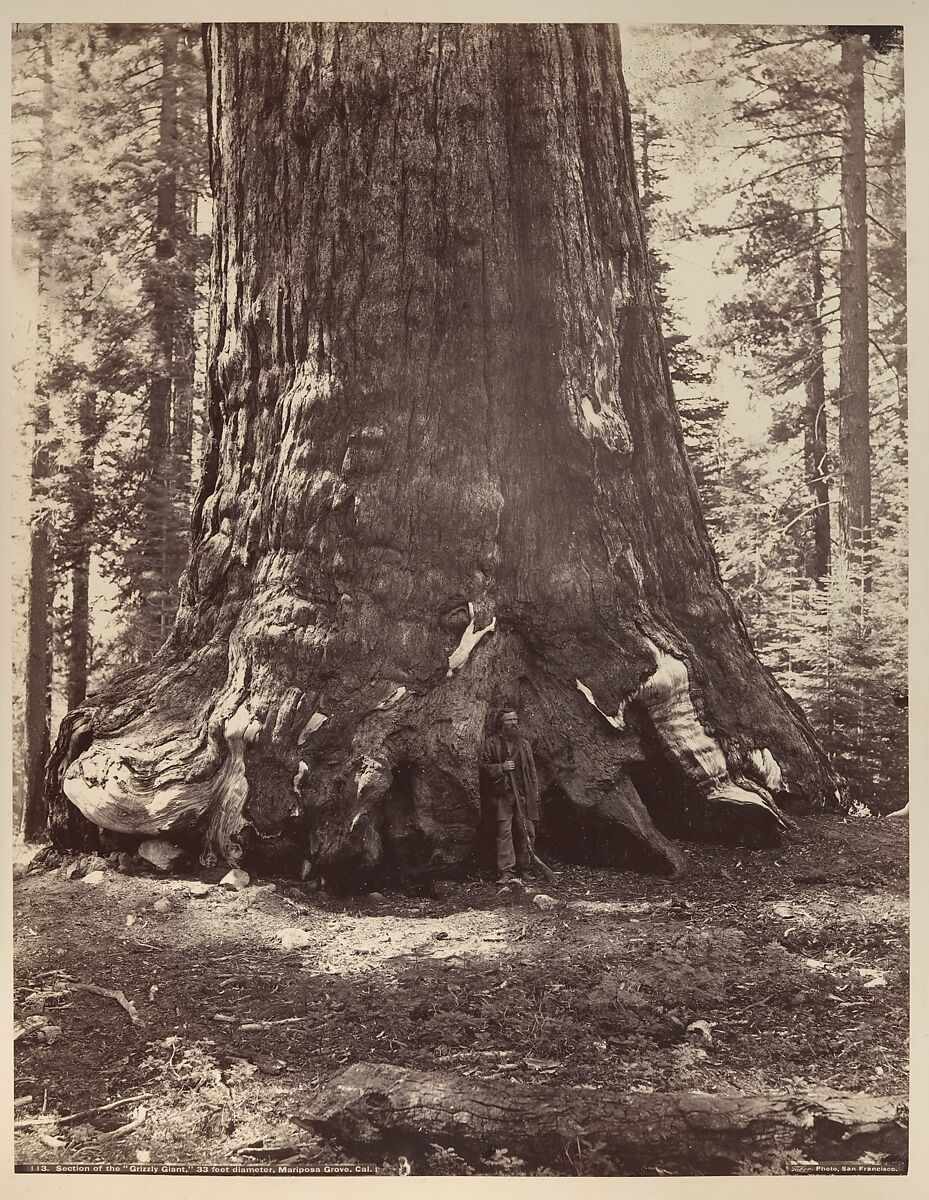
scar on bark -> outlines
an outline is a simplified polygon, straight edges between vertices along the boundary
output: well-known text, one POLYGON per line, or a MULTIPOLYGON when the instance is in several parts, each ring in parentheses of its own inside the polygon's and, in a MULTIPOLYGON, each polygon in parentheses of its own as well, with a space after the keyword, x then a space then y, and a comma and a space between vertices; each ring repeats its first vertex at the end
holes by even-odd
POLYGON ((751 818, 759 832, 777 835, 797 828, 779 808, 771 795, 783 785, 781 769, 768 748, 754 748, 747 756, 741 773, 734 778, 719 743, 708 734, 697 713, 691 693, 689 671, 683 659, 661 650, 650 640, 648 645, 655 658, 655 669, 636 690, 630 693, 613 716, 599 706, 591 690, 579 679, 575 685, 608 725, 620 731, 626 728, 625 710, 629 705, 637 703, 646 715, 650 729, 664 756, 673 763, 707 809, 705 816, 730 811, 751 818))

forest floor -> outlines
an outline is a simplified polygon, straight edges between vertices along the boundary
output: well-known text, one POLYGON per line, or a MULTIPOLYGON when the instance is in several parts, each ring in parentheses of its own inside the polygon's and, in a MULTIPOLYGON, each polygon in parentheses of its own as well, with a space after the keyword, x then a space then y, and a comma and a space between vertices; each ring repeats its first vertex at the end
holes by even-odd
MULTIPOLYGON (((429 895, 393 893, 341 898, 286 881, 259 880, 239 891, 219 886, 220 871, 168 876, 155 871, 123 873, 101 860, 66 859, 58 866, 31 870, 15 882, 16 1160, 20 1164, 228 1167, 279 1163, 323 1169, 358 1161, 293 1120, 308 1110, 313 1089, 336 1069, 356 1061, 381 1062, 527 1085, 536 1082, 615 1092, 699 1091, 720 1094, 804 1094, 825 1088, 882 1095, 906 1094, 908 1011, 907 822, 816 815, 803 819, 801 835, 779 851, 687 846, 688 874, 674 882, 640 874, 565 866, 557 882, 504 889, 476 877, 442 884, 429 895), (540 891, 557 903, 547 908, 533 902, 540 891)), ((466 1173, 455 1154, 437 1149, 411 1168, 426 1175, 466 1173)), ((527 1174, 502 1148, 486 1165, 487 1173, 527 1174)), ((380 1157, 378 1172, 398 1172, 398 1158, 380 1157)), ((563 1175, 580 1170, 566 1160, 563 1175)))

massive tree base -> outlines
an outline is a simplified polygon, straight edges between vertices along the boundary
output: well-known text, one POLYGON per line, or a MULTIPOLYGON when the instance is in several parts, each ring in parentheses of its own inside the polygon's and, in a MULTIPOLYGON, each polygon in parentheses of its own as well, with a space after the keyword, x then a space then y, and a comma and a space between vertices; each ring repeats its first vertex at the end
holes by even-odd
POLYGON ((737 1174, 786 1172, 790 1163, 853 1161, 867 1152, 889 1156, 896 1164, 905 1164, 908 1151, 908 1106, 903 1098, 836 1093, 811 1097, 739 1097, 681 1093, 610 1096, 575 1089, 472 1080, 380 1064, 358 1063, 336 1074, 320 1090, 298 1121, 360 1153, 385 1150, 415 1156, 435 1144, 451 1148, 475 1166, 501 1148, 531 1167, 550 1167, 563 1174, 737 1174))
POLYGON ((193 519, 193 545, 175 631, 155 660, 67 718, 48 775, 53 836, 62 845, 93 836, 85 822, 128 838, 164 833, 191 841, 205 860, 295 872, 302 866, 353 887, 386 877, 454 872, 472 856, 481 824, 480 750, 501 708, 518 705, 540 769, 543 835, 562 857, 674 872, 681 863, 669 835, 770 843, 791 827, 776 802, 782 789, 827 803, 836 783, 801 713, 754 656, 744 626, 724 591, 683 447, 648 271, 617 35, 609 25, 260 25, 213 26, 207 38, 215 215, 209 374, 211 439, 193 519))
POLYGON ((530 662, 521 634, 498 630, 456 670, 408 686, 373 683, 339 713, 322 713, 311 695, 292 689, 281 699, 266 692, 257 702, 238 672, 211 691, 207 655, 173 665, 169 659, 128 681, 118 702, 112 693, 66 717, 48 770, 52 837, 59 849, 97 846, 101 829, 108 844, 127 847, 160 833, 188 846, 207 865, 222 862, 270 873, 312 872, 346 888, 452 873, 479 860, 491 866, 493 821, 478 772, 481 747, 503 705, 517 703, 530 711, 528 730, 535 746, 542 798, 541 846, 561 859, 674 874, 682 868, 682 857, 668 836, 754 845, 773 844, 795 827, 775 801, 785 783, 769 750, 725 755, 696 716, 683 660, 658 653, 656 668, 611 718, 605 716, 578 681, 558 677, 554 657, 544 671, 530 662))

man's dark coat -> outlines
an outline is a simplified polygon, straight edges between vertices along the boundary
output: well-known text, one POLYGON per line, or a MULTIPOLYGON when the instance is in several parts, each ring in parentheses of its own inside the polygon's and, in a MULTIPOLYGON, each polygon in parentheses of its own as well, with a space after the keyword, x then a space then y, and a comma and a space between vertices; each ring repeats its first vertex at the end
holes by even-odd
POLYGON ((518 733, 515 740, 516 744, 511 754, 507 749, 506 740, 502 734, 493 735, 486 741, 482 759, 482 764, 490 786, 490 793, 496 803, 498 818, 512 815, 514 799, 513 792, 506 778, 507 772, 503 771, 502 763, 510 759, 516 763, 513 774, 520 793, 525 799, 525 817, 536 823, 539 819, 537 773, 530 744, 524 736, 518 733))

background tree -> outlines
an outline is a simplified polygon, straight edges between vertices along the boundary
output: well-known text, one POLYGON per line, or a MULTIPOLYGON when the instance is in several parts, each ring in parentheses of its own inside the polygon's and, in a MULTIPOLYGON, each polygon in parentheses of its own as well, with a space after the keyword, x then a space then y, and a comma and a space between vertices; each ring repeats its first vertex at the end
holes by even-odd
MULTIPOLYGON (((25 840, 37 840, 44 832, 47 816, 44 788, 44 766, 50 750, 50 656, 49 613, 51 601, 49 515, 45 500, 49 470, 49 399, 44 379, 33 372, 32 387, 29 490, 30 523, 26 593, 27 604, 23 717, 24 761, 21 824, 25 840)), ((34 260, 38 314, 33 326, 37 348, 47 356, 50 350, 50 327, 45 307, 49 266, 48 212, 50 207, 49 172, 52 156, 53 95, 52 90, 53 53, 50 38, 39 36, 17 46, 20 65, 29 62, 37 84, 29 98, 33 106, 32 126, 18 129, 16 156, 38 170, 32 172, 38 211, 37 235, 27 247, 18 247, 34 260)), ((22 96, 14 96, 14 107, 24 101, 22 96)))
POLYGON ((194 380, 194 312, 197 302, 197 270, 204 257, 204 238, 196 231, 196 201, 203 188, 201 59, 197 42, 180 27, 163 26, 157 33, 160 64, 157 107, 158 125, 154 219, 151 225, 151 252, 143 272, 143 289, 153 336, 157 367, 150 384, 140 526, 137 541, 138 562, 131 575, 138 611, 136 635, 143 655, 151 654, 167 639, 177 609, 179 576, 186 561, 191 493, 192 411, 194 380))
POLYGON ((839 372, 839 473, 841 494, 839 531, 841 552, 866 592, 871 588, 871 453, 869 363, 871 348, 869 333, 867 183, 864 82, 865 41, 860 32, 842 31, 840 59, 844 85, 842 110, 844 119, 841 164, 841 202, 840 317, 842 330, 839 372))
POLYGON ((714 239, 729 298, 717 302, 712 342, 719 363, 732 361, 750 387, 759 412, 770 411, 768 438, 722 433, 722 485, 710 502, 710 521, 726 579, 740 600, 758 649, 788 689, 802 701, 834 762, 847 775, 858 800, 887 807, 905 784, 905 762, 898 748, 905 736, 905 711, 898 702, 905 691, 905 430, 898 418, 906 403, 902 154, 902 58, 891 31, 744 26, 703 28, 685 69, 653 77, 673 153, 681 154, 693 140, 673 113, 697 111, 711 92, 719 127, 699 138, 704 161, 689 164, 702 183, 688 208, 677 179, 676 213, 655 234, 668 247, 680 236, 714 239), (841 64, 845 35, 864 39, 868 228, 870 341, 868 422, 871 453, 853 460, 839 444, 845 389, 840 383, 840 347, 848 338, 860 347, 869 340, 849 324, 848 312, 862 311, 860 298, 842 301, 842 290, 861 286, 861 272, 840 271, 843 230, 841 195, 843 152, 849 138, 849 76, 841 64), (831 515, 855 488, 873 490, 872 554, 849 557, 831 515))
MULTIPOLYGON (((187 537, 196 413, 193 405, 196 308, 201 302, 209 239, 195 229, 196 203, 205 182, 204 84, 198 31, 179 26, 22 25, 14 32, 14 125, 17 148, 14 170, 18 270, 39 282, 33 331, 19 345, 20 376, 34 378, 37 422, 48 426, 37 444, 36 462, 44 479, 33 500, 36 536, 47 538, 48 617, 43 627, 34 612, 32 641, 46 661, 54 643, 57 670, 32 690, 45 692, 44 706, 80 703, 94 671, 107 670, 106 654, 93 654, 95 643, 112 636, 112 601, 122 593, 124 605, 115 626, 122 661, 153 652, 152 637, 135 629, 125 614, 140 607, 138 596, 161 595, 157 628, 172 618, 187 537), (142 398, 165 378, 164 329, 171 328, 169 450, 156 503, 145 505, 151 494, 151 411, 142 398), (160 179, 171 172, 176 182, 175 251, 155 272, 160 179), (161 45, 164 38, 175 45, 172 137, 161 138, 160 95, 164 66, 161 45), (142 580, 139 545, 157 541, 157 583, 142 580), (37 53, 44 46, 54 65, 47 71, 37 53)), ((41 797, 46 752, 29 750, 29 776, 41 797)))
POLYGON ((802 467, 806 491, 794 496, 798 548, 806 575, 820 584, 831 572, 831 499, 828 449, 827 338, 838 333, 839 288, 835 261, 841 240, 839 210, 833 183, 840 156, 841 116, 838 107, 841 94, 829 41, 816 29, 735 27, 717 60, 725 62, 725 71, 739 70, 730 114, 738 137, 725 189, 738 196, 729 220, 723 225, 701 227, 706 236, 727 232, 734 250, 727 266, 744 280, 736 298, 721 306, 715 339, 742 356, 753 384, 783 398, 772 426, 772 436, 790 443, 803 431, 796 458, 802 467))
POLYGON ((445 870, 471 852, 480 818, 477 753, 501 703, 519 703, 538 753, 548 825, 564 852, 616 861, 631 849, 653 867, 676 858, 639 799, 644 793, 665 826, 733 838, 774 835, 785 823, 770 795, 784 783, 818 800, 834 797, 834 781, 800 713, 760 665, 721 585, 685 456, 648 274, 617 38, 609 27, 229 25, 210 30, 212 182, 217 206, 209 380, 212 436, 194 516, 194 545, 177 626, 157 657, 66 718, 48 774, 55 835, 61 845, 94 836, 92 824, 131 835, 184 830, 209 860, 300 863, 351 882, 383 872, 445 870))

